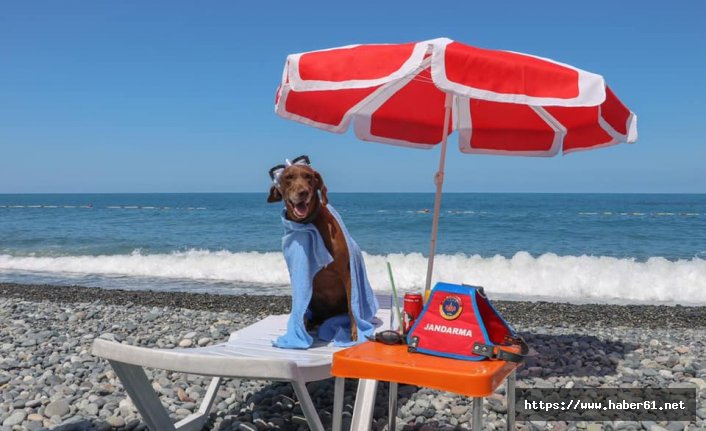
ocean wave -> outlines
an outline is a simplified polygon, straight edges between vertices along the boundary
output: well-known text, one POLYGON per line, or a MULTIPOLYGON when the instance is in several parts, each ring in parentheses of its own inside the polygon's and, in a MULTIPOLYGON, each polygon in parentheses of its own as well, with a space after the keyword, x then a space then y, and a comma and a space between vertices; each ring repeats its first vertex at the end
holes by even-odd
MULTIPOLYGON (((645 261, 602 256, 564 256, 548 253, 535 257, 526 252, 519 252, 511 257, 497 256, 491 257, 471 256, 462 254, 437 256, 434 265, 434 280, 483 286, 492 294, 506 296, 536 296, 552 298, 556 300, 619 300, 625 302, 659 302, 689 304, 706 304, 706 260, 699 257, 674 261, 659 257, 652 257, 645 261)), ((280 252, 244 252, 189 250, 162 254, 144 254, 139 251, 124 255, 78 256, 65 256, 53 257, 0 255, 0 272, 9 273, 21 271, 79 275, 97 275, 209 281, 285 285, 289 282, 288 270, 280 252)), ((380 291, 390 291, 385 261, 389 261, 393 267, 396 284, 401 291, 419 291, 423 289, 427 265, 427 259, 420 253, 365 256, 369 278, 374 289, 380 291)))

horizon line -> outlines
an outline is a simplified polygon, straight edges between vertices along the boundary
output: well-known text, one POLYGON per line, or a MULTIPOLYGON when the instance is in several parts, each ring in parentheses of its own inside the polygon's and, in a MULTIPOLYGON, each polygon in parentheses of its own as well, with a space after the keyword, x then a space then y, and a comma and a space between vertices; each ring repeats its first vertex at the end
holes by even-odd
MULTIPOLYGON (((658 195, 662 194, 669 195, 706 195, 706 192, 681 192, 677 191, 663 192, 646 192, 642 191, 634 192, 612 192, 582 191, 506 191, 442 191, 442 195, 445 194, 578 194, 587 194, 628 195, 633 194, 658 195)), ((228 191, 216 192, 212 191, 166 192, 161 191, 139 192, 132 192, 126 191, 124 192, 0 192, 0 196, 7 195, 114 195, 137 194, 145 195, 154 194, 179 194, 183 195, 192 194, 267 194, 267 192, 261 191, 228 191)), ((337 192, 333 191, 328 194, 435 194, 434 191, 350 191, 337 192)))

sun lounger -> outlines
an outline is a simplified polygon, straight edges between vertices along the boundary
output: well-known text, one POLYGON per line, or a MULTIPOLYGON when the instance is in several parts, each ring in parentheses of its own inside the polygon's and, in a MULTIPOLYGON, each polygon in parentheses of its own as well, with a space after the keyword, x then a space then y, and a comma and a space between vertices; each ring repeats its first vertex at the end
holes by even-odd
MULTIPOLYGON (((157 431, 176 430, 191 431, 200 430, 206 422, 222 378, 243 378, 291 382, 311 430, 320 431, 324 428, 306 387, 306 382, 322 380, 331 377, 332 355, 342 348, 318 344, 307 350, 280 349, 272 346, 272 340, 286 331, 288 315, 273 315, 231 334, 227 342, 207 347, 193 348, 158 349, 132 346, 102 339, 96 339, 93 344, 92 354, 108 360, 150 430, 157 431), (153 368, 213 377, 198 411, 175 424, 171 420, 144 372, 143 367, 153 368)), ((337 381, 334 395, 333 430, 340 429, 343 394, 343 385, 337 381)), ((384 329, 391 325, 390 297, 378 297, 381 306, 377 316, 382 320, 384 329)))

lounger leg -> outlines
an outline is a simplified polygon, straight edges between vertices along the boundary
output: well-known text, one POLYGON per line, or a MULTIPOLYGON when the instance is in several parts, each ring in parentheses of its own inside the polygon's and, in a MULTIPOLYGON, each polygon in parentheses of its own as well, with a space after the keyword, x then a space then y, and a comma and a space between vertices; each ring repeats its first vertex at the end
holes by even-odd
POLYGON ((483 401, 483 397, 473 397, 473 408, 472 431, 482 431, 482 415, 483 407, 482 409, 483 401))
POLYGON ((370 430, 372 423, 373 413, 375 401, 375 397, 378 380, 360 379, 359 381, 353 415, 352 418, 351 430, 359 431, 370 430))
POLYGON ((507 378, 506 392, 507 406, 507 414, 506 427, 508 431, 515 431, 515 392, 516 374, 514 370, 507 378))
POLYGON ((110 360, 111 365, 116 374, 123 384, 123 386, 135 405, 149 429, 155 431, 174 431, 175 427, 148 380, 146 375, 142 367, 110 360))
POLYGON ((324 428, 311 398, 305 384, 300 381, 292 381, 293 386, 296 394, 308 423, 310 429, 314 431, 324 431, 324 428))
POLYGON ((334 393, 333 416, 332 431, 341 431, 342 419, 343 405, 345 382, 345 378, 337 377, 335 380, 334 393))
POLYGON ((395 431, 396 423, 397 410, 398 382, 389 382, 389 389, 388 412, 388 431, 395 431))
POLYGON ((213 377, 198 411, 192 414, 175 424, 175 428, 179 431, 197 431, 202 429, 208 418, 209 413, 216 396, 218 388, 221 382, 221 377, 213 377))

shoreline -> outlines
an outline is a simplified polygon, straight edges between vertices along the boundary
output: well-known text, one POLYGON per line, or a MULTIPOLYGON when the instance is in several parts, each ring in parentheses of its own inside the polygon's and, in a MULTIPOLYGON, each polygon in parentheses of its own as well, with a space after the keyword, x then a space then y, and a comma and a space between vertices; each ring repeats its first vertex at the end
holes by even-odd
MULTIPOLYGON (((99 301, 105 304, 121 305, 130 304, 145 306, 171 307, 195 310, 249 313, 283 314, 290 312, 291 298, 287 295, 230 295, 206 293, 111 289, 70 285, 43 285, 0 282, 0 298, 13 298, 36 302, 46 301, 72 304, 99 301)), ((650 329, 669 328, 673 329, 706 328, 706 306, 597 304, 576 304, 564 302, 494 300, 490 299, 505 319, 519 330, 526 326, 599 326, 608 327, 623 326, 650 329)))

